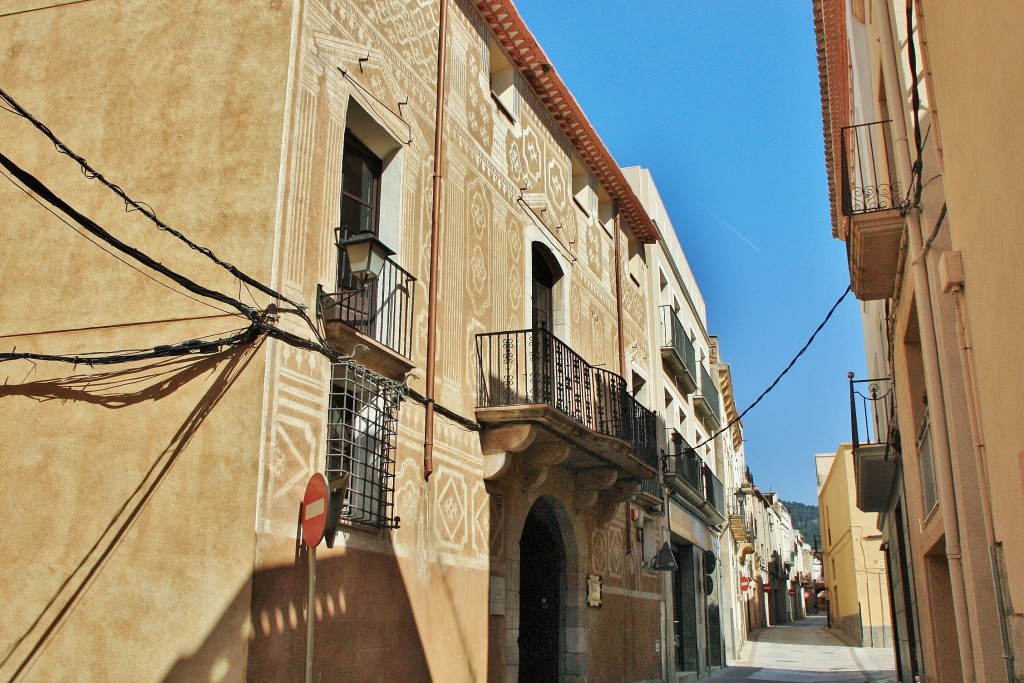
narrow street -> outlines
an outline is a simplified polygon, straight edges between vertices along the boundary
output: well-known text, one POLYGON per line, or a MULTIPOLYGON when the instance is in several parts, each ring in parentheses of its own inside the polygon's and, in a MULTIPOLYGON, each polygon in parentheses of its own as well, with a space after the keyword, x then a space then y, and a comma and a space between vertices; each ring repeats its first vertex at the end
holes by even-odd
POLYGON ((742 660, 728 662, 730 667, 711 677, 712 681, 753 681, 789 683, 893 683, 897 680, 894 668, 893 652, 891 648, 868 648, 850 647, 826 630, 825 616, 811 616, 799 621, 752 632, 742 660))

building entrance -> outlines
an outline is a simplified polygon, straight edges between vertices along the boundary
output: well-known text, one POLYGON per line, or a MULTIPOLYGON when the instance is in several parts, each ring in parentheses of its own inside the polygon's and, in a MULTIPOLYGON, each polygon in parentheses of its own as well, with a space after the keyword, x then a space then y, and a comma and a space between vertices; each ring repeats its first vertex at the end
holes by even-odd
POLYGON ((531 510, 525 523, 520 543, 520 611, 519 644, 519 683, 557 683, 559 676, 559 658, 561 635, 562 596, 565 583, 565 552, 554 513, 539 501, 531 510))

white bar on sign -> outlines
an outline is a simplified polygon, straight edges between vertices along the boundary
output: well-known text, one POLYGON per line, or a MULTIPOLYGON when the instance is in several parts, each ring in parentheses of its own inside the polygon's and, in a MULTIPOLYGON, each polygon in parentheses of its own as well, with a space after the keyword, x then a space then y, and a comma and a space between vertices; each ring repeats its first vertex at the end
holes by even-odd
POLYGON ((308 504, 305 509, 305 519, 308 520, 319 516, 325 514, 325 507, 326 499, 320 498, 308 504))

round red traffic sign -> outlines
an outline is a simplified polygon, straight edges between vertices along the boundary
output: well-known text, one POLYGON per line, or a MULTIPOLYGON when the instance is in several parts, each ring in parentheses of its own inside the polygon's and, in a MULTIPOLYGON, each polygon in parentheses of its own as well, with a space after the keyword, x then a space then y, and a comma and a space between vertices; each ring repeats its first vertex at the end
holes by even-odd
POLYGON ((740 590, 746 592, 749 588, 749 578, 744 576, 740 578, 740 590))
POLYGON ((789 593, 790 596, 795 596, 796 594, 796 590, 794 589, 789 589, 788 593, 789 593))
POLYGON ((301 527, 302 527, 303 540, 308 547, 316 547, 323 538, 326 527, 329 507, 329 493, 327 481, 323 473, 314 473, 307 484, 303 498, 301 527))
POLYGON ((771 584, 766 582, 762 586, 764 594, 765 593, 770 593, 772 589, 771 584))

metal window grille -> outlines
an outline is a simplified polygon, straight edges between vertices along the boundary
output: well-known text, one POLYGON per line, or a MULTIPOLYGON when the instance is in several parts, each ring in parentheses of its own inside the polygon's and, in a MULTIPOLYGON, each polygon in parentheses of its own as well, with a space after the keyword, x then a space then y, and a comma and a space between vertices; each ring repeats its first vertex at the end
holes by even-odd
POLYGON ((353 362, 334 364, 333 369, 328 414, 328 435, 326 475, 329 480, 348 473, 350 482, 341 514, 341 520, 378 528, 397 528, 400 520, 394 514, 394 455, 398 408, 404 397, 403 386, 353 362))

